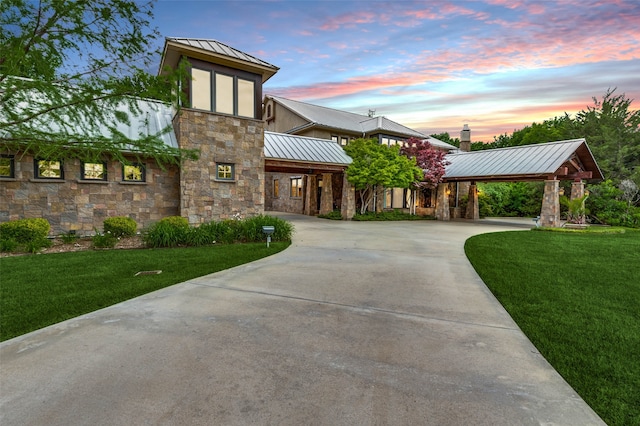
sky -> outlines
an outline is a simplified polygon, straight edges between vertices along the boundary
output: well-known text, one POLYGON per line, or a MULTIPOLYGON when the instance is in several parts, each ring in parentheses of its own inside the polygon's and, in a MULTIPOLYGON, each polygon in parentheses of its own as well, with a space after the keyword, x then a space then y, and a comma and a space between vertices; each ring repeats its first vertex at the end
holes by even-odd
POLYGON ((370 111, 427 134, 447 132, 457 138, 464 123, 469 125, 473 141, 493 142, 494 137, 567 113, 572 116, 585 109, 611 89, 634 100, 631 108, 640 109, 640 0, 564 0, 542 1, 508 0, 458 1, 277 1, 196 1, 160 0, 155 5, 153 22, 162 36, 214 39, 280 67, 278 73, 264 84, 263 93, 366 115, 370 111))

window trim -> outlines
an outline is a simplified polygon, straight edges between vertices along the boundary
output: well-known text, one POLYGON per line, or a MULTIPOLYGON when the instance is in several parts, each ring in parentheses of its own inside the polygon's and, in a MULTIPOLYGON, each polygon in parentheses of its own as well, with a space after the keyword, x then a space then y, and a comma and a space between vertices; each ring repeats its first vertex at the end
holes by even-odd
POLYGON ((15 156, 13 155, 6 155, 2 154, 4 155, 0 155, 0 158, 9 160, 9 174, 7 175, 0 175, 0 179, 14 179, 15 177, 15 156))
POLYGON ((65 179, 64 176, 64 165, 62 160, 47 160, 40 158, 34 158, 34 179, 43 180, 57 181, 61 181, 65 179), (40 172, 40 162, 44 161, 51 163, 59 163, 60 176, 58 177, 43 176, 40 172))
POLYGON ((146 177, 146 167, 144 163, 131 163, 129 164, 122 164, 122 182, 127 183, 145 183, 147 182, 146 177), (141 172, 141 179, 139 180, 131 179, 127 179, 125 169, 127 166, 136 167, 140 168, 141 172))
MULTIPOLYGON (((107 163, 105 162, 86 162, 82 161, 81 164, 81 169, 80 180, 85 181, 96 181, 100 182, 103 181, 107 181, 108 177, 107 163), (86 164, 101 164, 103 168, 103 177, 101 178, 97 178, 87 177, 85 167, 86 164)), ((124 170, 123 172, 123 177, 124 175, 124 170)))
POLYGON ((216 165, 216 171, 215 180, 220 181, 230 182, 234 182, 235 180, 235 163, 217 162, 216 165), (229 173, 232 176, 228 177, 221 176, 221 167, 230 167, 229 173))

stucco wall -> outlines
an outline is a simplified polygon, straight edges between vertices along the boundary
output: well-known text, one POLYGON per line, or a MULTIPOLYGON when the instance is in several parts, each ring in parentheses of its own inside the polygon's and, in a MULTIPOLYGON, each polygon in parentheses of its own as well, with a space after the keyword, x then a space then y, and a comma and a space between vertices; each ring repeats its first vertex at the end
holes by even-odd
POLYGON ((127 216, 136 220, 140 229, 166 216, 177 215, 179 211, 179 171, 177 167, 167 167, 164 171, 152 160, 144 161, 146 172, 146 182, 140 183, 122 182, 122 166, 120 162, 107 162, 107 181, 80 181, 81 163, 77 160, 66 160, 63 165, 65 180, 34 179, 34 162, 32 156, 17 154, 15 158, 15 179, 0 179, 0 222, 25 218, 46 218, 51 224, 51 236, 74 230, 80 235, 93 235, 95 229, 102 231, 104 218, 118 216, 127 216))

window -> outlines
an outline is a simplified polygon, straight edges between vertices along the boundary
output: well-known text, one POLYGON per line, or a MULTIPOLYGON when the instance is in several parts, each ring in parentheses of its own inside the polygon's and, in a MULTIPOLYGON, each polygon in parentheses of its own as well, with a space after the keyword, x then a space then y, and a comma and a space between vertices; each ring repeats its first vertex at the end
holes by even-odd
POLYGON ((237 114, 240 116, 253 118, 255 113, 255 87, 254 89, 255 83, 252 81, 239 78, 237 80, 237 86, 238 94, 237 98, 238 106, 238 110, 237 114))
POLYGON ((296 178, 291 178, 290 196, 296 198, 301 198, 302 196, 302 178, 300 177, 294 177, 296 178))
POLYGON ((0 178, 14 178, 15 174, 14 169, 14 156, 2 155, 0 158, 0 178))
POLYGON ((217 165, 216 178, 220 180, 234 180, 234 164, 222 163, 218 163, 217 165))
POLYGON ((106 163, 91 163, 83 162, 81 166, 81 180, 98 180, 107 181, 107 174, 106 163))
POLYGON ((275 198, 279 198, 279 179, 274 179, 273 182, 273 197, 275 198))
POLYGON ((332 135, 331 138, 332 141, 338 143, 339 141, 339 137, 334 135, 332 135))
POLYGON ((259 75, 222 66, 191 59, 194 65, 191 70, 191 104, 192 108, 245 117, 256 118, 256 99, 259 99, 261 92, 261 79, 259 75))
POLYGON ((146 180, 145 168, 143 164, 133 163, 131 164, 127 164, 123 165, 123 181, 128 182, 145 182, 146 180))
POLYGON ((211 110, 211 72, 209 71, 193 68, 192 71, 192 76, 191 95, 192 99, 191 104, 193 108, 207 110, 211 110))
POLYGON ((62 162, 60 161, 42 160, 36 159, 34 167, 35 171, 35 177, 39 179, 64 179, 64 174, 62 162))
POLYGON ((346 137, 342 137, 341 140, 341 144, 342 146, 346 146, 348 143, 348 138, 346 137))
POLYGON ((233 114, 234 112, 234 96, 233 92, 234 80, 232 76, 216 73, 215 76, 215 111, 220 113, 233 114))

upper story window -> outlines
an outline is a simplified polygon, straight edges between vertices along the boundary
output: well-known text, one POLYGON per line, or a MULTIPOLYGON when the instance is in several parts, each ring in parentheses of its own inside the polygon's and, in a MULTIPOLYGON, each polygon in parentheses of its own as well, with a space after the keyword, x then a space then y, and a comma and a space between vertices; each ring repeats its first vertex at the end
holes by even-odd
POLYGON ((343 146, 349 145, 348 144, 349 141, 347 137, 341 137, 340 144, 343 146))
POLYGON ((14 156, 10 155, 0 155, 0 178, 15 178, 15 171, 14 167, 15 163, 14 156))
POLYGON ((81 180, 107 180, 107 172, 106 163, 103 162, 97 163, 82 162, 81 169, 81 180))
POLYGON ((45 160, 35 159, 34 162, 35 178, 42 179, 64 179, 64 173, 63 166, 61 161, 53 160, 45 160))
POLYGON ((213 64, 192 60, 194 64, 191 70, 191 104, 193 108, 250 118, 257 118, 256 105, 260 105, 256 101, 261 95, 261 77, 258 75, 213 64))
POLYGON ((135 163, 127 164, 123 165, 123 181, 128 182, 146 182, 146 173, 145 168, 143 164, 135 163))

